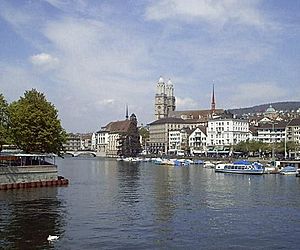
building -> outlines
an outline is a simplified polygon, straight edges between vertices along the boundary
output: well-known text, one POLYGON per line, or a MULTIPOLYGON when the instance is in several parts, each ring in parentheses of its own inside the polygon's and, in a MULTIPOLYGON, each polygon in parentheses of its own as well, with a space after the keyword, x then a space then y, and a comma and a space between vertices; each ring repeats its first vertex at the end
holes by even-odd
POLYGON ((64 150, 67 151, 77 151, 81 150, 81 138, 80 134, 77 134, 69 133, 67 137, 66 143, 62 146, 64 146, 64 150))
POLYGON ((180 118, 168 117, 167 118, 163 118, 155 121, 149 124, 148 123, 149 129, 149 151, 150 153, 159 154, 167 154, 169 149, 169 131, 185 129, 184 128, 194 129, 198 126, 202 125, 206 123, 201 120, 185 120, 180 118))
POLYGON ((85 133, 87 134, 81 134, 80 137, 80 150, 93 150, 92 145, 92 135, 94 134, 90 133, 85 133))
POLYGON ((286 140, 289 142, 294 142, 299 145, 300 145, 300 118, 294 118, 296 119, 292 119, 287 125, 286 130, 286 140))
POLYGON ((207 146, 228 146, 235 145, 242 141, 246 141, 250 137, 249 128, 249 124, 248 120, 237 119, 233 118, 218 118, 216 119, 212 119, 208 121, 207 138, 207 146))
POLYGON ((103 127, 94 135, 96 144, 95 147, 98 154, 100 156, 116 157, 119 156, 129 156, 138 154, 140 150, 140 138, 137 127, 137 121, 136 117, 133 113, 128 120, 128 114, 126 114, 126 120, 111 122, 107 124, 107 125, 103 127))
POLYGON ((94 149, 97 153, 98 156, 102 156, 102 157, 106 156, 107 144, 108 146, 109 138, 109 132, 106 127, 102 127, 100 130, 93 134, 95 144, 94 149))
POLYGON ((173 130, 169 131, 169 136, 168 141, 169 145, 168 150, 168 154, 173 155, 184 155, 188 153, 189 153, 189 148, 188 139, 191 132, 192 131, 188 128, 183 128, 181 129, 173 130))
POLYGON ((195 129, 192 132, 189 137, 189 142, 190 154, 193 155, 205 154, 207 151, 207 127, 203 126, 200 126, 195 129))
POLYGON ((158 119, 168 117, 170 112, 175 110, 176 107, 175 104, 174 88, 172 83, 170 79, 167 83, 165 83, 163 78, 161 76, 157 84, 157 88, 155 98, 155 118, 158 119))
POLYGON ((276 143, 281 142, 285 140, 285 137, 286 127, 288 123, 284 121, 280 121, 282 122, 277 122, 261 124, 258 128, 257 126, 257 140, 266 143, 276 143))

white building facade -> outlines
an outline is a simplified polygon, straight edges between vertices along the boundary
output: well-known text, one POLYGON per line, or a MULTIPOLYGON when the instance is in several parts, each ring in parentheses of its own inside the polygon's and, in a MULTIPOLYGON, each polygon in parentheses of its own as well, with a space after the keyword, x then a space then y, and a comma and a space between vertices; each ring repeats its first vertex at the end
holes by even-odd
POLYGON ((198 127, 190 134, 189 138, 189 142, 190 154, 193 155, 199 154, 203 154, 207 152, 207 128, 203 126, 202 127, 198 127))
POLYGON ((182 129, 178 130, 173 130, 169 131, 168 144, 169 142, 168 153, 170 154, 181 155, 185 155, 183 154, 187 153, 188 147, 188 143, 189 129, 182 129))
POLYGON ((219 118, 217 119, 213 119, 208 121, 207 137, 207 146, 228 146, 235 145, 242 141, 246 141, 250 136, 249 128, 249 124, 248 120, 237 119, 231 118, 219 118))
POLYGON ((274 122, 272 123, 264 124, 258 127, 257 130, 257 140, 266 143, 277 143, 285 141, 286 137, 286 130, 287 122, 274 122))

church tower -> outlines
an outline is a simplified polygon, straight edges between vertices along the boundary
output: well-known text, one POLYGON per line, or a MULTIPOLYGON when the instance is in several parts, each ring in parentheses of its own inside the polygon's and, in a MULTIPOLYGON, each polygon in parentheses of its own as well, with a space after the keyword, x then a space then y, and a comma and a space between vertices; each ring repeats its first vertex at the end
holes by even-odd
POLYGON ((166 85, 163 78, 161 76, 157 84, 157 88, 155 98, 155 118, 158 119, 164 118, 168 116, 167 115, 168 109, 167 104, 166 85))
POLYGON ((174 88, 173 84, 170 79, 166 84, 161 76, 157 84, 157 88, 155 98, 155 117, 157 120, 163 118, 168 117, 168 116, 170 112, 175 110, 175 103, 174 88))
POLYGON ((211 107, 211 113, 214 114, 215 112, 216 107, 215 106, 215 100, 214 87, 214 83, 213 86, 212 98, 211 107))
POLYGON ((173 84, 169 78, 169 82, 168 80, 166 87, 167 103, 167 108, 168 112, 167 112, 169 116, 170 111, 174 111, 175 109, 175 103, 174 88, 173 84))

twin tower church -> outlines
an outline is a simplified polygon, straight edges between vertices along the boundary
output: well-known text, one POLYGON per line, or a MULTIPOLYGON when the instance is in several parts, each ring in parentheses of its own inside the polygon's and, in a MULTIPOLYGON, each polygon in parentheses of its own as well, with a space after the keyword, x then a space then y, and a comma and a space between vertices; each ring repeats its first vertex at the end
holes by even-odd
POLYGON ((167 83, 165 83, 163 78, 161 77, 160 77, 157 84, 157 89, 155 97, 155 117, 157 120, 163 118, 168 117, 171 111, 174 111, 176 106, 175 105, 174 87, 170 79, 169 79, 167 83))
POLYGON ((211 109, 207 110, 196 110, 199 112, 185 111, 175 111, 176 106, 175 101, 174 90, 174 86, 170 79, 166 83, 162 77, 160 77, 157 84, 157 88, 155 96, 155 119, 158 120, 163 118, 172 117, 186 117, 186 119, 198 119, 204 116, 207 117, 217 113, 222 113, 225 111, 222 109, 217 110, 216 108, 214 90, 214 86, 213 88, 211 104, 211 109))

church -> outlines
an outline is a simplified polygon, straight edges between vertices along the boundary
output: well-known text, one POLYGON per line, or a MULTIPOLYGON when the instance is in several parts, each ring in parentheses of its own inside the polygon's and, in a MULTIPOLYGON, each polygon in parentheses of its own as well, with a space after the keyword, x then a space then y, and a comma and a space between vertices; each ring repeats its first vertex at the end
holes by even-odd
POLYGON ((174 94, 174 86, 170 79, 166 84, 162 77, 160 77, 157 83, 155 98, 155 120, 149 124, 149 152, 156 154, 168 153, 170 148, 169 143, 169 132, 177 130, 188 129, 193 131, 197 128, 202 126, 207 127, 208 121, 210 119, 219 117, 225 114, 223 109, 216 109, 215 96, 213 87, 213 92, 211 105, 211 109, 205 110, 192 110, 176 111, 176 100, 174 94))
POLYGON ((175 110, 175 104, 174 87, 170 79, 169 79, 167 83, 165 83, 163 78, 161 77, 160 77, 157 84, 157 89, 155 97, 155 117, 157 120, 163 118, 165 118, 169 116, 170 112, 175 110))
POLYGON ((174 95, 174 86, 170 79, 166 84, 164 80, 161 76, 157 83, 155 98, 155 119, 157 120, 168 117, 179 118, 186 120, 188 119, 195 120, 206 120, 210 118, 224 114, 224 109, 216 109, 215 95, 214 90, 214 85, 213 87, 211 105, 211 109, 197 110, 190 110, 176 111, 176 99, 174 95))

